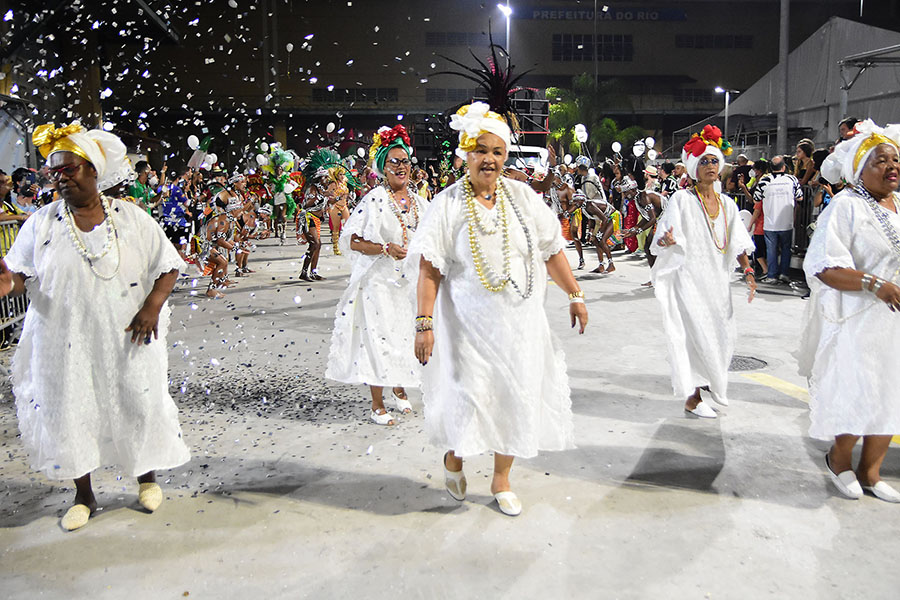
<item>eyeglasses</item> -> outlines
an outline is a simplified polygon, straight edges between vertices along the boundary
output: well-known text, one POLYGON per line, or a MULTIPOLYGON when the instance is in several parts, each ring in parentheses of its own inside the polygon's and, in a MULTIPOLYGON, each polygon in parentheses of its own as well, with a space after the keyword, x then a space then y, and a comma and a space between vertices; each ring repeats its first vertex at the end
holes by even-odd
POLYGON ((719 163, 719 159, 714 157, 712 158, 702 158, 699 162, 699 166, 718 165, 719 163))
POLYGON ((74 165, 65 165, 60 167, 50 168, 48 173, 50 181, 58 181, 63 174, 68 178, 73 177, 86 162, 82 162, 74 165))
POLYGON ((394 158, 390 158, 386 161, 395 166, 401 165, 404 166, 409 166, 412 164, 410 159, 406 158, 402 159, 394 158))

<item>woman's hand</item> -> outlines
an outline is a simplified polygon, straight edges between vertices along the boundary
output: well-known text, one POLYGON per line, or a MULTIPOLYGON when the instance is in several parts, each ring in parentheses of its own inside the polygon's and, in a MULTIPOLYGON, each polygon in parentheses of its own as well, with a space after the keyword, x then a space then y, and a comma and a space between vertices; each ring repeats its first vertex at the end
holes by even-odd
POLYGON ((13 291, 14 283, 13 274, 9 269, 4 261, 0 259, 0 298, 7 296, 13 291))
MULTIPOLYGON (((886 303, 893 313, 900 310, 900 287, 890 282, 885 281, 876 294, 876 297, 886 303)), ((0 280, 0 287, 3 286, 2 280, 0 280)))
POLYGON ((124 331, 131 332, 131 342, 149 344, 151 340, 151 336, 158 339, 158 323, 161 306, 156 306, 149 303, 145 303, 132 320, 130 324, 124 331))
POLYGON ((577 320, 580 326, 579 334, 583 334, 588 322, 588 313, 585 304, 582 302, 570 302, 569 309, 571 325, 574 329, 577 320))
POLYGON ((745 275, 745 279, 748 285, 750 292, 748 298, 748 303, 751 303, 755 297, 757 289, 757 285, 754 273, 748 273, 745 275))
POLYGON ((397 244, 391 243, 387 243, 387 252, 390 256, 396 260, 402 260, 406 258, 408 252, 406 248, 397 244))
POLYGON ((414 349, 416 357, 422 365, 426 365, 432 354, 434 343, 434 334, 433 330, 416 333, 414 349))
POLYGON ((658 242, 659 247, 666 247, 676 245, 677 243, 672 233, 674 227, 670 228, 658 242))

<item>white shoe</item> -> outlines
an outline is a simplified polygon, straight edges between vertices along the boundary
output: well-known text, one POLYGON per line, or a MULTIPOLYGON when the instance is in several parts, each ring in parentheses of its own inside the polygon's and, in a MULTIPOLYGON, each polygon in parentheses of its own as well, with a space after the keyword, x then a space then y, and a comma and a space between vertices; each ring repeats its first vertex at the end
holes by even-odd
POLYGON ((879 481, 873 486, 861 486, 863 490, 872 494, 877 498, 890 503, 900 503, 900 493, 884 481, 879 481))
POLYGON ((854 471, 849 470, 836 474, 831 467, 828 453, 825 454, 825 463, 830 477, 835 486, 842 495, 850 499, 860 499, 863 495, 863 490, 855 475, 854 471))
POLYGON ((729 401, 726 396, 717 394, 717 393, 710 390, 711 398, 712 396, 713 401, 722 406, 729 406, 729 401))
POLYGON ((514 492, 510 491, 504 491, 493 495, 500 509, 505 515, 512 516, 518 516, 522 511, 522 504, 514 492))
POLYGON ((707 418, 712 419, 717 418, 717 415, 714 409, 713 409, 707 404, 702 401, 692 410, 685 408, 685 412, 689 413, 701 418, 707 418))
POLYGON ((390 401, 397 410, 402 414, 407 414, 412 412, 412 406, 408 399, 400 398, 392 389, 391 395, 391 399, 390 401))
POLYGON ((392 414, 386 411, 383 413, 378 413, 372 410, 370 414, 370 419, 376 424, 385 426, 395 424, 392 414))
POLYGON ((163 494, 159 485, 153 481, 148 483, 140 483, 138 498, 140 505, 150 512, 152 512, 159 508, 163 500, 163 494))
POLYGON ((457 501, 464 501, 466 497, 467 483, 465 476, 462 470, 458 471, 451 471, 446 468, 446 458, 449 452, 444 455, 442 462, 444 470, 445 480, 445 487, 449 495, 457 501))

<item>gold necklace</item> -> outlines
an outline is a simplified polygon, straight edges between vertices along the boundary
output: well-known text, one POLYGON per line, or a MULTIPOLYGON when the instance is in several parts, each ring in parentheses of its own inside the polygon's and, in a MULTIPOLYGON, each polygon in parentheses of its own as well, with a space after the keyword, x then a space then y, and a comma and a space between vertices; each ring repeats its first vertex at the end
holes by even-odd
POLYGON ((704 213, 707 225, 717 250, 724 255, 728 245, 728 226, 727 211, 724 212, 725 228, 724 243, 720 244, 715 228, 714 222, 720 213, 724 211, 724 207, 719 194, 714 191, 715 196, 718 204, 719 210, 714 217, 710 215, 702 196, 697 186, 694 186, 694 190, 701 205, 704 213))

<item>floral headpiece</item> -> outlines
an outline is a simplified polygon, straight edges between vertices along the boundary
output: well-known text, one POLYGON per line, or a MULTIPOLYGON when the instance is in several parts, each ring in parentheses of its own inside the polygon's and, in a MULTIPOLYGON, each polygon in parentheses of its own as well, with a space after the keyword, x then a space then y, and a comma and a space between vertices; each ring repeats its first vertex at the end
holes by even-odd
POLYGON ((511 140, 511 131, 504 117, 495 112, 491 111, 488 104, 481 102, 476 102, 462 107, 451 117, 450 128, 459 132, 459 142, 456 154, 464 158, 467 153, 473 151, 477 145, 477 138, 484 133, 492 133, 501 138, 508 147, 511 140))
POLYGON ((397 124, 394 128, 381 127, 373 137, 373 144, 369 150, 369 158, 372 163, 373 171, 379 176, 383 176, 383 170, 387 157, 388 152, 393 148, 398 147, 402 148, 409 156, 412 154, 411 141, 406 128, 402 125, 397 124))
POLYGON ((700 134, 694 134, 689 141, 685 144, 683 149, 685 153, 698 158, 704 154, 707 150, 707 146, 715 146, 725 156, 732 154, 732 146, 728 141, 723 139, 721 130, 715 126, 708 124, 703 128, 700 134))

